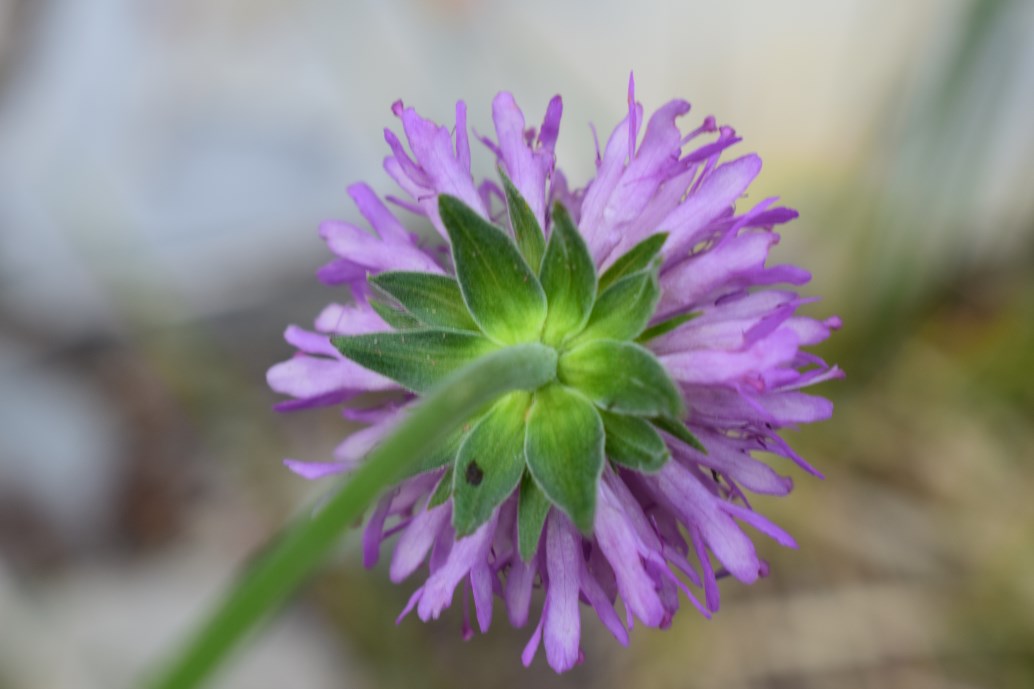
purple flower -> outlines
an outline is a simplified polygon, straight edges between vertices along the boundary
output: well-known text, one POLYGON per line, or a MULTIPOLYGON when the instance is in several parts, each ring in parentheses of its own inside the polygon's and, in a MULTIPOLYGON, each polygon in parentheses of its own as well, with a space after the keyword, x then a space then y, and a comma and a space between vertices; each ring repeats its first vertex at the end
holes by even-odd
MULTIPOLYGON (((514 234, 526 260, 536 267, 543 249, 524 244, 513 218, 517 198, 552 241, 564 216, 548 213, 555 203, 566 209, 600 278, 598 306, 607 303, 604 282, 617 280, 632 257, 648 249, 640 292, 654 291, 638 327, 600 342, 628 341, 626 349, 647 349, 673 383, 680 418, 673 420, 600 402, 590 379, 580 391, 595 402, 606 432, 606 456, 581 513, 553 493, 528 456, 530 474, 519 464, 504 492, 481 516, 468 522, 453 511, 467 508, 453 490, 454 445, 448 458, 403 481, 381 499, 364 529, 364 564, 376 564, 384 540, 397 535, 388 573, 399 583, 426 565, 428 573, 399 617, 437 618, 459 592, 465 603, 472 594, 477 627, 487 632, 498 596, 511 623, 518 627, 537 617, 522 660, 529 665, 543 641, 549 666, 562 673, 580 662, 581 603, 586 603, 622 645, 634 623, 667 628, 684 598, 706 618, 719 609, 718 579, 729 575, 749 585, 769 569, 741 525, 747 524, 784 546, 797 547, 791 535, 751 509, 747 494, 787 495, 793 481, 750 454, 756 450, 785 458, 818 475, 777 433, 782 428, 829 418, 832 404, 800 389, 843 374, 800 347, 819 343, 840 325, 837 317, 821 321, 795 314, 806 300, 780 285, 802 285, 811 276, 791 265, 766 266, 769 249, 780 239, 771 229, 798 216, 769 197, 746 209, 735 207, 762 166, 754 153, 723 160, 740 138, 710 117, 685 135, 675 121, 690 111, 688 102, 673 99, 645 122, 630 80, 627 113, 597 155, 596 176, 574 191, 554 164, 562 101, 554 97, 537 132, 529 127, 510 93, 499 93, 492 108, 496 139, 482 139, 512 187, 472 177, 465 103, 457 103, 454 130, 432 123, 398 101, 393 107, 409 148, 389 128, 384 131, 390 152, 383 165, 408 198, 386 200, 429 219, 447 243, 454 231, 439 202, 447 197, 514 234), (663 440, 652 464, 636 466, 620 459, 625 423, 663 440), (524 495, 538 486, 547 494, 539 533, 525 545, 524 495), (542 611, 532 614, 532 591, 544 589, 542 611), (620 597, 625 616, 614 609, 620 597)), ((331 304, 317 317, 314 332, 291 325, 284 336, 299 353, 269 370, 269 386, 292 399, 279 405, 282 410, 347 403, 365 392, 397 390, 395 402, 371 409, 342 408, 345 418, 369 424, 335 449, 333 463, 286 461, 288 468, 309 479, 349 471, 385 436, 417 398, 420 388, 342 354, 341 341, 404 328, 421 313, 387 308, 367 279, 407 272, 453 277, 461 260, 436 246, 422 244, 368 186, 359 183, 348 190, 373 233, 345 222, 327 221, 319 230, 336 258, 318 271, 324 283, 348 285, 350 305, 331 304)), ((463 311, 430 317, 451 319, 448 332, 482 341, 462 328, 469 316, 463 311)), ((571 342, 563 324, 552 328, 547 318, 542 341, 571 342)), ((608 317, 599 307, 569 330, 574 333, 608 317)), ((471 486, 483 481, 479 464, 464 464, 471 486)), ((559 373, 573 379, 579 358, 572 355, 559 373)), ((464 304, 478 312, 461 274, 464 304)), ((529 403, 526 396, 512 402, 524 411, 529 403)))

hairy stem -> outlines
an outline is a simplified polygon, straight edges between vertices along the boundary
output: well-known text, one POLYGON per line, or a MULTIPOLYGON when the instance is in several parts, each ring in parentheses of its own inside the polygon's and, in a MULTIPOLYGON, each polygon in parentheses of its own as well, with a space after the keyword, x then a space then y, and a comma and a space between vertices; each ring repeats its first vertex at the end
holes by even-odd
POLYGON ((346 529, 355 522, 384 491, 403 476, 408 464, 442 441, 480 408, 510 391, 533 390, 556 378, 556 351, 539 344, 522 344, 501 349, 468 365, 430 392, 326 502, 310 519, 308 510, 296 523, 288 527, 243 574, 207 620, 165 670, 145 685, 153 689, 189 689, 199 687, 242 638, 271 611, 282 604, 316 567, 346 529))

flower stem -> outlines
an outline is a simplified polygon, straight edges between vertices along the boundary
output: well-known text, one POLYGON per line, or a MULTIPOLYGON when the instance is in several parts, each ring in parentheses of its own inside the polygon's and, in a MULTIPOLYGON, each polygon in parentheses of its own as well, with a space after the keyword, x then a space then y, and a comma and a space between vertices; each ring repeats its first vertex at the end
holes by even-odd
POLYGON ((244 574, 169 666, 146 685, 152 689, 191 689, 200 685, 253 626, 284 601, 313 570, 346 529, 390 486, 404 475, 407 464, 441 442, 482 407, 512 390, 533 390, 556 378, 556 351, 539 344, 523 344, 504 348, 481 358, 455 373, 429 394, 367 458, 360 468, 309 518, 309 513, 285 530, 244 574))

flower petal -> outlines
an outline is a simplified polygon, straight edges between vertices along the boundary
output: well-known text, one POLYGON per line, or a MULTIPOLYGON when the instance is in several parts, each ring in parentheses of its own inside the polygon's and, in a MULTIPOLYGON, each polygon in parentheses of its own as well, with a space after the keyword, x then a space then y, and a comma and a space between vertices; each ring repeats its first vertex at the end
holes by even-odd
POLYGON ((496 515, 490 519, 471 535, 454 543, 443 565, 432 573, 425 585, 423 594, 417 608, 418 616, 425 621, 432 618, 437 619, 441 613, 451 602, 455 588, 473 568, 484 561, 490 547, 496 524, 496 515))
POLYGON ((282 461, 286 467, 296 474, 302 477, 310 480, 314 480, 342 473, 350 469, 349 465, 341 462, 309 462, 292 459, 286 459, 282 461))
POLYGON ((516 556, 512 560, 510 569, 508 573, 505 591, 505 599, 511 623, 514 627, 521 627, 527 622, 533 585, 536 574, 535 567, 516 556))
POLYGON ((656 591, 656 581, 646 573, 640 556, 637 539, 616 497, 606 481, 600 481, 595 526, 596 540, 614 569, 621 597, 628 609, 647 626, 658 627, 664 617, 664 611, 656 591))
POLYGON ((488 631, 491 623, 493 603, 493 580, 494 576, 490 568, 483 562, 473 567, 470 574, 471 585, 475 606, 476 615, 480 630, 484 633, 488 631))
POLYGON ((679 260, 696 244, 702 239, 708 224, 730 209, 733 204, 746 190, 761 169, 761 159, 756 155, 750 154, 719 166, 712 171, 695 191, 663 220, 660 226, 671 233, 664 250, 665 255, 674 261, 679 260))
POLYGON ((733 576, 745 583, 753 583, 758 577, 760 565, 752 542, 739 528, 728 514, 722 511, 717 500, 699 481, 693 474, 676 462, 668 462, 657 474, 643 478, 659 498, 665 501, 669 508, 677 512, 688 527, 698 529, 706 544, 733 576))
POLYGON ((794 333, 787 331, 780 331, 744 350, 733 352, 709 350, 696 350, 664 355, 659 358, 662 363, 676 381, 689 384, 709 384, 726 383, 736 381, 750 374, 755 374, 789 362, 797 351, 797 342, 794 333))
POLYGON ((550 164, 544 165, 529 148, 525 138, 525 120, 511 93, 501 92, 494 98, 492 106, 493 119, 499 142, 499 148, 502 155, 502 162, 506 172, 530 207, 541 227, 546 227, 545 186, 545 176, 550 164))
POLYGON ((418 512, 400 536, 395 548, 389 570, 389 577, 394 583, 399 583, 415 571, 424 560, 441 531, 448 523, 451 512, 451 503, 447 503, 418 512))
POLYGON ((549 580, 548 596, 543 616, 544 622, 543 636, 548 663, 556 672, 564 672, 572 668, 578 662, 580 631, 579 592, 579 569, 581 558, 581 538, 565 516, 555 509, 547 522, 546 537, 546 567, 549 580))
POLYGON ((297 398, 314 398, 328 393, 341 391, 357 394, 367 391, 387 390, 399 388, 397 384, 348 360, 323 358, 304 355, 299 355, 271 367, 267 373, 267 382, 274 391, 297 398))

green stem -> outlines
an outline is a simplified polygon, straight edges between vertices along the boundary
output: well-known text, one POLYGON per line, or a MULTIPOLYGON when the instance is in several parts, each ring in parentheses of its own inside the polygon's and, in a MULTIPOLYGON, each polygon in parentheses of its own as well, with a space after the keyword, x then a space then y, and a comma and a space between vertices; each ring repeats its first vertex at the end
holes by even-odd
POLYGON ((556 377, 556 351, 539 344, 526 344, 503 348, 476 361, 456 373, 429 394, 369 456, 363 464, 310 519, 309 513, 288 530, 250 567, 168 668, 148 685, 152 689, 191 689, 200 685, 250 629, 270 611, 281 604, 312 571, 350 525, 390 486, 403 476, 408 464, 429 448, 437 445, 484 405, 513 390, 534 390, 556 377))

